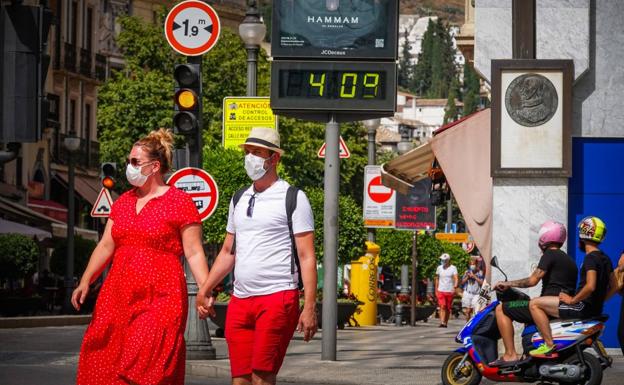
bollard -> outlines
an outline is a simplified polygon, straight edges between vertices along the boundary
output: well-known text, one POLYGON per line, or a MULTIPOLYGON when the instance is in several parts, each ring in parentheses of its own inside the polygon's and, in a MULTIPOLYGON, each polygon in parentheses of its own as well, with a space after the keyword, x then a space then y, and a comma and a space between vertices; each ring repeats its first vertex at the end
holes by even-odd
POLYGON ((377 325, 377 264, 380 251, 380 247, 375 243, 366 241, 366 255, 361 257, 356 261, 351 261, 351 291, 362 304, 358 308, 354 317, 358 324, 362 326, 377 325))

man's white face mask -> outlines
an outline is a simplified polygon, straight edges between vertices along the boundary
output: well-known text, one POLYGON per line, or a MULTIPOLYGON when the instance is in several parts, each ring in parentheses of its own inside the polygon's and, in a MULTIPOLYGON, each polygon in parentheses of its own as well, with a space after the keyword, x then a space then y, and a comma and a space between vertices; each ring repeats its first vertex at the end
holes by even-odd
POLYGON ((257 181, 265 175, 267 170, 264 165, 266 161, 272 157, 270 156, 266 159, 256 155, 250 153, 245 156, 245 169, 247 174, 253 181, 257 181))

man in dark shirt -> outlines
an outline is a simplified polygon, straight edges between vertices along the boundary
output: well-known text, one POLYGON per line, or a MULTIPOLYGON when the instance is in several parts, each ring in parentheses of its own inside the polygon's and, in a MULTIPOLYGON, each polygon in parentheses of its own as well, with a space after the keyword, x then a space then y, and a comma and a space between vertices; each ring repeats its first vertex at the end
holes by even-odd
MULTIPOLYGON (((524 288, 535 287, 541 280, 542 284, 541 296, 558 296, 560 292, 573 293, 576 285, 578 270, 574 261, 564 252, 560 250, 567 236, 565 225, 550 220, 542 225, 539 232, 539 246, 543 252, 537 267, 529 277, 513 281, 499 282, 493 287, 497 290, 504 291, 511 287, 524 288)), ((519 360, 514 343, 514 331, 512 321, 528 324, 532 324, 533 320, 530 313, 528 300, 519 300, 499 304, 496 309, 496 320, 505 348, 505 352, 501 359, 492 364, 500 365, 506 362, 519 360)))
POLYGON ((564 319, 579 319, 588 318, 598 315, 602 312, 603 305, 610 288, 616 284, 612 263, 609 257, 601 251, 598 247, 606 235, 606 226, 598 217, 586 217, 579 224, 579 248, 586 254, 581 270, 581 281, 577 293, 573 296, 566 293, 561 293, 557 296, 548 296, 532 299, 529 308, 538 329, 544 341, 539 348, 531 351, 531 355, 537 357, 551 357, 556 354, 556 347, 553 341, 552 334, 550 327, 549 316, 564 319))

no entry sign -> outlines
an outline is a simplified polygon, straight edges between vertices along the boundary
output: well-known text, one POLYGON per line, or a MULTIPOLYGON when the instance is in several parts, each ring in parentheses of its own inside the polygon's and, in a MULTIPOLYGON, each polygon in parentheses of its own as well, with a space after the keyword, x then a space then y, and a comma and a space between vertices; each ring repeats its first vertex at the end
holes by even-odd
POLYGON ((364 223, 365 227, 394 227, 395 219, 395 205, 396 195, 395 191, 385 186, 381 182, 381 171, 380 166, 365 166, 364 195, 364 223))
POLYGON ((192 198, 198 210, 200 216, 203 221, 210 217, 216 209, 218 202, 218 190, 217 185, 213 177, 208 173, 201 169, 188 167, 181 169, 174 173, 169 179, 167 183, 189 194, 192 198))
POLYGON ((202 1, 192 0, 188 0, 180 3, 173 7, 166 18, 164 28, 166 37, 168 42, 175 51, 187 56, 199 56, 209 51, 217 42, 220 32, 220 20, 215 10, 210 6, 202 1))

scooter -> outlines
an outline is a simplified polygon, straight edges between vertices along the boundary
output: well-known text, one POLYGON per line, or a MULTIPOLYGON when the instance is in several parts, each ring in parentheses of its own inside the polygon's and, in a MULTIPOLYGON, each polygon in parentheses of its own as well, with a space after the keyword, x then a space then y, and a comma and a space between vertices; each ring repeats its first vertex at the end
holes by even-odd
MULTIPOLYGON (((558 345, 557 355, 549 358, 538 358, 528 355, 529 351, 539 346, 543 341, 535 325, 525 326, 522 335, 523 358, 519 361, 510 362, 497 366, 490 364, 498 358, 497 341, 501 338, 495 318, 495 308, 500 303, 514 300, 529 299, 527 295, 513 288, 497 293, 497 300, 490 303, 491 288, 485 281, 479 294, 477 309, 481 308, 461 330, 456 337, 456 342, 464 345, 448 356, 443 365, 440 376, 444 385, 477 385, 483 377, 492 381, 505 382, 524 382, 529 383, 543 381, 565 384, 580 384, 597 385, 601 383, 604 369, 611 366, 612 362, 599 338, 603 332, 608 316, 604 315, 585 320, 555 320, 551 321, 554 342, 558 345)), ((501 271, 507 282, 507 275, 499 268, 496 256, 491 260, 491 265, 501 271)))

